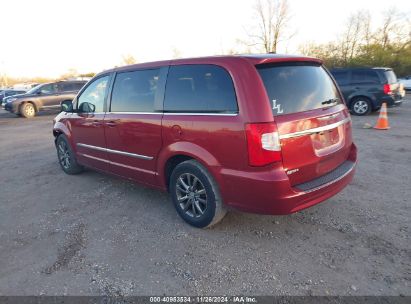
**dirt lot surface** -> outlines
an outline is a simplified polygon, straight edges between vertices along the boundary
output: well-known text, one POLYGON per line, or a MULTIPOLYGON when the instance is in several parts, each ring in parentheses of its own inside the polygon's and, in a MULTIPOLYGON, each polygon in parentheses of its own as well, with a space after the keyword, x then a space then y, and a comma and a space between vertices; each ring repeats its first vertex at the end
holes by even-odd
POLYGON ((51 131, 53 114, 44 114, 29 121, 0 110, 0 295, 103 295, 116 296, 139 295, 371 295, 411 295, 410 207, 411 201, 411 98, 402 107, 388 110, 391 128, 388 132, 362 128, 365 123, 375 124, 377 113, 367 117, 353 117, 354 137, 359 150, 359 166, 353 183, 337 196, 310 209, 288 216, 267 216, 230 212, 220 224, 209 230, 192 229, 178 217, 167 194, 109 176, 90 171, 74 176, 65 175, 58 165, 51 131))

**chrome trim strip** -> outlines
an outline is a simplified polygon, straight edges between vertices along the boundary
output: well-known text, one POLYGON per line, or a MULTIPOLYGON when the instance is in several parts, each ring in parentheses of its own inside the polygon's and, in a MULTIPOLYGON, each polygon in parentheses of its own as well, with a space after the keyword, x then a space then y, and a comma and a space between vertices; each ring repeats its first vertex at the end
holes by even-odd
POLYGON ((156 172, 138 168, 114 162, 104 159, 92 156, 87 154, 79 153, 81 155, 87 158, 93 159, 99 161, 100 161, 113 165, 119 166, 138 171, 154 175, 158 174, 156 172))
POLYGON ((340 114, 338 113, 334 113, 336 114, 332 114, 327 116, 319 117, 317 117, 317 120, 323 120, 332 119, 338 116, 340 114))
POLYGON ((41 108, 49 108, 62 107, 59 105, 53 105, 49 106, 41 106, 41 108))
MULTIPOLYGON (((330 181, 331 182, 326 183, 314 188, 307 190, 299 190, 300 192, 309 193, 319 190, 332 184, 337 182, 345 177, 350 173, 353 171, 356 166, 356 164, 358 163, 354 162, 352 167, 345 173, 339 177, 334 180, 330 181)), ((297 186, 296 184, 295 189, 298 189, 298 185, 297 186)))
POLYGON ((322 132, 333 129, 346 123, 352 120, 348 117, 338 122, 320 127, 309 129, 302 131, 295 132, 293 133, 283 134, 278 137, 281 139, 285 139, 303 136, 312 134, 322 132))
POLYGON ((105 114, 139 114, 156 115, 163 115, 163 112, 108 112, 105 114))
POLYGON ((95 150, 105 152, 122 155, 136 158, 141 159, 148 160, 152 160, 153 158, 154 157, 137 154, 131 153, 122 151, 110 149, 101 147, 89 145, 81 143, 77 143, 77 147, 78 146, 95 150))
POLYGON ((170 115, 170 116, 175 115, 179 115, 196 116, 238 116, 238 113, 194 113, 178 112, 180 113, 174 112, 165 112, 162 114, 166 115, 170 115))

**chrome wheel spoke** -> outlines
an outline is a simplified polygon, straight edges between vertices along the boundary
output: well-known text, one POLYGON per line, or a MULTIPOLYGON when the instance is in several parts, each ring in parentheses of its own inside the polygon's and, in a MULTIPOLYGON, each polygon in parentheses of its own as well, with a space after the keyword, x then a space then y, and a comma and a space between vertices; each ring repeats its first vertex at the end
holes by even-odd
POLYGON ((200 189, 202 190, 199 190, 195 192, 197 195, 201 195, 205 194, 205 189, 200 189))
POLYGON ((198 218, 202 216, 206 211, 207 207, 207 193, 203 184, 199 178, 193 174, 189 173, 183 173, 177 178, 176 183, 176 187, 175 191, 177 198, 178 204, 183 212, 187 215, 194 218, 198 218))
POLYGON ((201 198, 198 198, 197 200, 202 203, 205 204, 206 204, 206 200, 201 198))
POLYGON ((185 201, 189 199, 187 195, 186 196, 178 198, 178 201, 181 202, 185 201))
POLYGON ((177 190, 178 190, 186 194, 189 192, 187 189, 180 188, 182 187, 178 185, 177 186, 177 190))
POLYGON ((189 187, 189 185, 185 183, 181 175, 178 180, 179 183, 187 190, 189 187))
POLYGON ((194 176, 193 179, 193 186, 192 184, 193 189, 196 189, 196 187, 198 183, 199 179, 198 178, 194 176))
POLYGON ((203 214, 204 212, 199 204, 198 200, 197 202, 196 200, 193 205, 195 205, 196 209, 201 213, 199 214, 203 214))
POLYGON ((193 208, 191 208, 193 216, 196 217, 197 215, 195 204, 196 203, 192 203, 191 206, 193 208))

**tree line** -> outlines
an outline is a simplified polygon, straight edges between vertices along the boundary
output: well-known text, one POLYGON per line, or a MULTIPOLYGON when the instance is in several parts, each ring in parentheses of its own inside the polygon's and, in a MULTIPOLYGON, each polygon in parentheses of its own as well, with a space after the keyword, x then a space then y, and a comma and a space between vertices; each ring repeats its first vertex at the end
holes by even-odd
MULTIPOLYGON (((398 76, 411 75, 411 23, 409 14, 401 12, 394 8, 390 8, 383 12, 383 18, 381 24, 373 24, 373 20, 369 11, 358 11, 349 16, 344 27, 333 42, 321 43, 309 42, 299 46, 299 52, 304 55, 316 57, 322 59, 327 67, 333 68, 338 67, 381 66, 393 68, 398 76)), ((290 30, 293 25, 292 14, 288 0, 256 0, 255 11, 255 30, 248 34, 247 45, 267 53, 277 53, 278 45, 293 38, 295 33, 290 30)))

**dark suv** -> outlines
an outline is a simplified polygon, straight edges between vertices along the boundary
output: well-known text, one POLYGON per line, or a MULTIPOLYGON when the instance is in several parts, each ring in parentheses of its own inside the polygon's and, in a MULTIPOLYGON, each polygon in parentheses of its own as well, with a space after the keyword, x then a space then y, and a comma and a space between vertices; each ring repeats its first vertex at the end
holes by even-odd
POLYGON ((344 68, 330 70, 336 80, 343 94, 346 103, 352 114, 361 116, 377 110, 381 107, 382 103, 386 102, 388 106, 399 106, 402 102, 402 98, 400 90, 400 85, 393 70, 391 68, 378 67, 374 68, 344 68))
POLYGON ((80 173, 84 166, 109 173, 160 189, 169 191, 178 214, 191 225, 204 228, 217 223, 224 215, 227 208, 266 214, 289 214, 312 206, 337 194, 350 182, 354 174, 356 161, 356 148, 352 140, 350 116, 334 81, 319 59, 276 55, 246 56, 242 55, 185 59, 140 64, 118 68, 101 73, 90 80, 73 101, 64 103, 60 114, 55 118, 53 132, 60 164, 63 171, 69 174, 80 173))
POLYGON ((42 84, 35 87, 24 94, 16 95, 5 99, 3 103, 6 110, 21 116, 28 118, 34 117, 39 110, 50 108, 60 108, 61 102, 68 100, 72 100, 87 81, 60 81, 58 82, 42 84))

